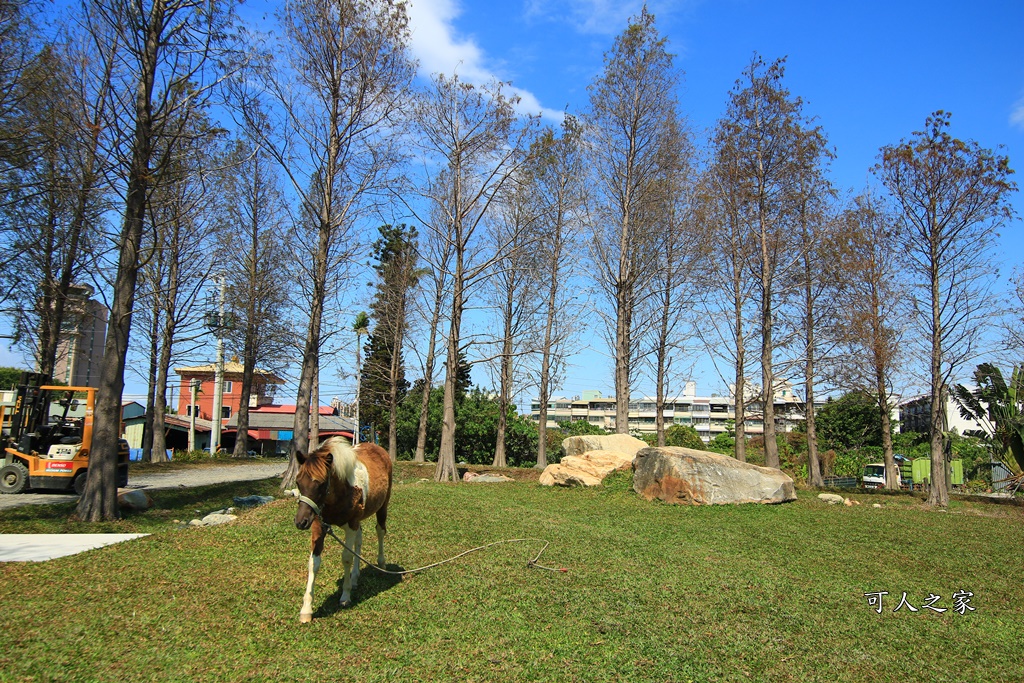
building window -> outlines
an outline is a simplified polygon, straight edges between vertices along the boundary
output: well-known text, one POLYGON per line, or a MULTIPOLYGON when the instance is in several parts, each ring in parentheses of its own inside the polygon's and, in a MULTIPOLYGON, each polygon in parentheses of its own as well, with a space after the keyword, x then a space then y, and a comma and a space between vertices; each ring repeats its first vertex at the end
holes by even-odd
POLYGON ((231 408, 228 406, 222 406, 221 411, 221 418, 231 418, 231 408))
POLYGON ((233 387, 233 381, 224 381, 224 390, 223 388, 224 393, 228 393, 228 394, 232 393, 233 387))
POLYGON ((187 405, 186 408, 186 416, 193 416, 193 410, 197 418, 200 414, 198 405, 187 405))

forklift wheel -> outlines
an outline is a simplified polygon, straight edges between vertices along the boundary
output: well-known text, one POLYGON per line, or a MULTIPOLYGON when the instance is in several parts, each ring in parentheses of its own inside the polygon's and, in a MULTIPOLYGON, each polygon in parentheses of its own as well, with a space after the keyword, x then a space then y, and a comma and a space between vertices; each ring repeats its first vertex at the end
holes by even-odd
POLYGON ((72 483, 72 486, 75 494, 81 496, 84 492, 86 486, 87 472, 86 470, 81 470, 75 477, 72 483))
POLYGON ((0 469, 0 493, 7 494, 15 494, 24 491, 28 486, 28 469, 21 462, 15 462, 0 469))

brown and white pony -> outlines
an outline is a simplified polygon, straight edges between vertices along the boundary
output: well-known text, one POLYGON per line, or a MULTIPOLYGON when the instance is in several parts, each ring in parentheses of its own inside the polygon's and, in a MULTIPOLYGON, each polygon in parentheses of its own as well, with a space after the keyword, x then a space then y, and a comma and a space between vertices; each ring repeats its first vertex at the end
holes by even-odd
MULTIPOLYGON (((392 482, 392 466, 388 453, 373 443, 361 443, 354 448, 343 438, 331 437, 308 455, 295 453, 300 466, 296 480, 299 493, 299 503, 294 522, 298 530, 312 529, 307 585, 299 620, 305 624, 312 620, 313 587, 319 567, 328 525, 345 526, 345 545, 362 555, 362 540, 361 521, 376 513, 378 545, 377 565, 383 567, 385 562, 383 548, 388 507, 392 482)), ((344 576, 341 606, 346 608, 351 602, 351 590, 357 587, 360 563, 349 550, 345 549, 343 555, 344 576)))

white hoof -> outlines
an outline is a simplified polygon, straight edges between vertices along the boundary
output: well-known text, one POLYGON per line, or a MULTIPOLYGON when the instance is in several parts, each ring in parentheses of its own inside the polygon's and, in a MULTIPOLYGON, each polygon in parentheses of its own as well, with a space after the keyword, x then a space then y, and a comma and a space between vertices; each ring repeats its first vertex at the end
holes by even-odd
POLYGON ((300 615, 300 623, 310 623, 312 620, 312 613, 308 613, 302 612, 300 615))

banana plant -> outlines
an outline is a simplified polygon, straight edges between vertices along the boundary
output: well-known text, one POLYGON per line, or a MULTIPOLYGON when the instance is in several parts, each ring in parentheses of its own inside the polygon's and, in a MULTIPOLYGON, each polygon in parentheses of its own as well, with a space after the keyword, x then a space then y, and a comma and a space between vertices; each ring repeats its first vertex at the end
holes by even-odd
POLYGON ((995 457, 1003 462, 1017 475, 1024 473, 1024 364, 1016 365, 1011 374, 1009 383, 1005 381, 999 368, 990 363, 984 363, 979 365, 972 375, 977 388, 970 390, 961 384, 953 387, 952 393, 963 418, 976 420, 983 426, 984 430, 967 430, 966 435, 977 436, 989 444, 995 457))

